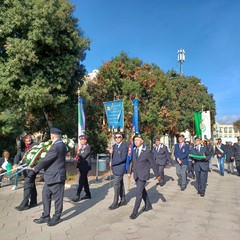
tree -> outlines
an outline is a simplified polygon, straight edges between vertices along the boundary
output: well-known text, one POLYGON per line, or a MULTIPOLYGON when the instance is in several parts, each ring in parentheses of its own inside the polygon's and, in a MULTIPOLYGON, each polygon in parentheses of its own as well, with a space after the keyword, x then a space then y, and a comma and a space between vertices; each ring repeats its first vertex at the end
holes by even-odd
POLYGON ((196 77, 181 77, 177 75, 170 79, 168 72, 166 75, 157 65, 144 63, 139 58, 129 58, 127 54, 123 52, 120 55, 107 62, 99 69, 99 73, 95 80, 87 83, 82 90, 84 96, 87 100, 86 105, 88 110, 87 117, 87 122, 92 123, 91 127, 91 131, 101 132, 105 132, 107 137, 107 126, 103 125, 104 116, 102 102, 117 99, 124 99, 125 125, 125 131, 129 137, 130 133, 132 118, 133 108, 131 100, 137 97, 139 101, 139 120, 140 130, 146 138, 152 140, 154 136, 168 133, 173 136, 187 129, 193 130, 193 115, 194 111, 199 111, 203 108, 210 109, 214 117, 215 113, 215 103, 212 95, 207 93, 207 89, 196 77))
POLYGON ((0 134, 16 134, 23 129, 27 129, 35 131, 45 131, 46 127, 50 127, 54 124, 58 124, 62 122, 73 126, 74 117, 69 115, 77 103, 76 90, 85 72, 85 67, 79 63, 85 59, 85 51, 89 49, 90 40, 84 37, 82 32, 78 25, 78 20, 72 16, 74 7, 69 1, 61 0, 3 0, 0 6, 0 100, 0 134))
POLYGON ((235 129, 240 132, 240 119, 238 120, 233 123, 234 129, 235 129))

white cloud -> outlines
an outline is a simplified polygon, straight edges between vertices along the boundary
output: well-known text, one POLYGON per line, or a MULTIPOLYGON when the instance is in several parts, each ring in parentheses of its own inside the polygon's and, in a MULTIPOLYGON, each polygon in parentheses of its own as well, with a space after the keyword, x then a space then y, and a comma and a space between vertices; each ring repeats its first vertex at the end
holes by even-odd
POLYGON ((240 115, 227 115, 225 116, 217 117, 216 121, 220 123, 232 123, 238 120, 240 120, 240 115))

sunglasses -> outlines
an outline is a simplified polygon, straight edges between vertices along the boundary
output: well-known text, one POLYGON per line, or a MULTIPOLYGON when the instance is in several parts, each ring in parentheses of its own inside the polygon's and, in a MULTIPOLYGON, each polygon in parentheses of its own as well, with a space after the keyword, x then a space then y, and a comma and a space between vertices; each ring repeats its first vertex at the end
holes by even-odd
POLYGON ((121 138, 123 137, 117 136, 116 135, 115 139, 120 138, 121 138))

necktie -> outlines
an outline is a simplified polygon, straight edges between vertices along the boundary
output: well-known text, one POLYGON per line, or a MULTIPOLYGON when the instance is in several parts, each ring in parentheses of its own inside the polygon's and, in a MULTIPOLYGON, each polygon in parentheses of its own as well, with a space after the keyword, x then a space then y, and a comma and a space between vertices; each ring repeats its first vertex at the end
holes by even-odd
POLYGON ((139 149, 137 147, 136 154, 136 159, 138 159, 139 155, 139 149))

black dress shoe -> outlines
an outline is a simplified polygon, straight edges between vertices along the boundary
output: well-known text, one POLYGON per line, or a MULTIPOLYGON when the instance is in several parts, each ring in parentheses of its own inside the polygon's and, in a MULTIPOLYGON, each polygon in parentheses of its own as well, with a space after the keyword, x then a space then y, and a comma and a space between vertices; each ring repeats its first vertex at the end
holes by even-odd
POLYGON ((39 205, 36 203, 30 203, 29 208, 33 208, 39 205))
POLYGON ((145 212, 153 209, 152 205, 148 206, 146 206, 142 208, 142 212, 143 210, 145 212))
POLYGON ((181 191, 184 191, 186 188, 187 187, 181 187, 181 191))
POLYGON ((109 206, 108 209, 111 210, 112 210, 116 209, 120 206, 116 204, 113 204, 109 206))
POLYGON ((204 193, 200 193, 200 196, 203 197, 206 195, 204 193))
POLYGON ((18 206, 14 208, 19 211, 21 211, 27 210, 31 207, 30 206, 26 206, 22 207, 23 206, 18 206))
POLYGON ((85 196, 81 198, 81 200, 90 199, 91 199, 91 196, 87 195, 85 195, 85 196))
POLYGON ((125 201, 121 201, 119 204, 119 206, 123 206, 127 205, 127 202, 125 201))
POLYGON ((137 218, 137 214, 133 213, 128 217, 133 220, 137 218))
POLYGON ((50 219, 50 220, 47 225, 50 226, 54 226, 60 223, 61 222, 63 221, 60 219, 50 219))
POLYGON ((41 217, 38 219, 34 219, 33 222, 38 224, 47 223, 48 223, 50 219, 49 218, 45 218, 41 217))
POLYGON ((71 200, 74 202, 76 202, 80 201, 80 197, 77 196, 71 200))

